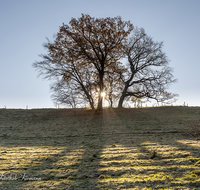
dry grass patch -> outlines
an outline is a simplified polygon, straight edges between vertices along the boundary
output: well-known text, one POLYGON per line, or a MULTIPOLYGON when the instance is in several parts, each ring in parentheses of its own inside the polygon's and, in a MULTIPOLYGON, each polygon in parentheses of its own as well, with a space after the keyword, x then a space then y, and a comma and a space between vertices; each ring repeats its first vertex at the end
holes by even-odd
POLYGON ((186 134, 193 138, 195 138, 200 139, 200 120, 194 122, 193 123, 192 121, 186 129, 186 134))

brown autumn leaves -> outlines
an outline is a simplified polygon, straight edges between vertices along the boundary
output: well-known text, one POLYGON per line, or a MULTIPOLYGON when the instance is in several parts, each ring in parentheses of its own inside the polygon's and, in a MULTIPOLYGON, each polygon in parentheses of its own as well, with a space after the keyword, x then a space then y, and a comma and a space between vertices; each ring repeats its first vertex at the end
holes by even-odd
POLYGON ((72 18, 68 25, 64 24, 60 28, 53 43, 49 40, 44 46, 49 52, 45 55, 40 55, 44 61, 34 62, 33 67, 39 71, 39 75, 43 75, 47 79, 53 79, 54 83, 50 86, 53 93, 52 98, 54 102, 61 104, 65 104, 72 107, 85 106, 100 110, 102 109, 103 102, 102 92, 105 92, 105 99, 111 107, 115 106, 122 107, 124 102, 130 101, 132 99, 143 99, 148 100, 153 99, 157 101, 165 102, 173 101, 177 95, 166 91, 168 85, 177 81, 173 78, 172 69, 168 65, 168 60, 165 54, 162 50, 163 43, 154 42, 152 38, 145 33, 144 29, 135 27, 128 21, 122 21, 121 17, 94 18, 87 14, 83 14, 79 19, 72 18))

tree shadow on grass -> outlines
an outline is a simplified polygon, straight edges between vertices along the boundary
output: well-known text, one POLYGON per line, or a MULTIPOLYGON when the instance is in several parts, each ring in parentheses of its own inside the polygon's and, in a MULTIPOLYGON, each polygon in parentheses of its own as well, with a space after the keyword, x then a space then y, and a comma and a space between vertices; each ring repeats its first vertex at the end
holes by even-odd
MULTIPOLYGON (((91 132, 89 128, 82 123, 81 123, 82 127, 85 127, 84 134, 66 134, 58 139, 57 137, 49 137, 45 136, 44 138, 38 137, 25 137, 12 139, 10 133, 6 138, 2 135, 3 144, 1 149, 4 156, 6 161, 10 158, 11 160, 21 159, 15 166, 9 166, 8 162, 3 162, 1 167, 2 175, 2 182, 0 185, 0 189, 10 188, 13 184, 15 189, 36 188, 46 188, 63 189, 76 187, 79 188, 85 187, 93 189, 96 184, 96 179, 99 177, 97 173, 98 158, 100 149, 98 143, 100 142, 94 136, 89 134, 91 132), (27 159, 23 158, 19 154, 29 155, 27 159), (18 155, 16 158, 11 158, 14 153, 18 155), (92 179, 92 185, 87 179, 92 179), (22 161, 26 163, 21 164, 22 161)), ((48 120, 48 116, 37 116, 34 114, 32 119, 36 125, 42 121, 48 120)), ((101 130, 101 116, 96 119, 99 124, 98 131, 101 130)), ((79 118, 75 113, 75 117, 79 118)), ((83 120, 79 121, 80 124, 83 120)), ((91 118, 91 115, 87 120, 91 118)), ((23 118, 19 119, 23 121, 23 118)), ((1 159, 2 162, 5 160, 1 159)), ((30 123, 29 119, 28 123, 30 123)), ((100 133, 96 131, 96 133, 100 133)))
POLYGON ((145 118, 149 118, 148 114, 141 116, 136 108, 131 114, 125 110, 106 110, 101 114, 91 114, 67 113, 63 110, 54 117, 51 112, 38 118, 35 112, 34 126, 45 119, 46 124, 49 122, 54 124, 61 120, 60 115, 65 116, 70 115, 60 122, 63 129, 59 134, 58 128, 50 133, 56 136, 48 138, 46 135, 45 138, 36 137, 31 140, 28 137, 20 140, 12 140, 11 136, 5 137, 1 137, 4 142, 1 147, 4 147, 1 152, 5 151, 3 159, 12 158, 12 152, 16 151, 19 156, 12 160, 18 160, 19 164, 13 165, 5 170, 3 170, 3 164, 5 160, 0 160, 2 164, 0 165, 1 171, 9 174, 18 172, 19 175, 26 173, 26 177, 35 178, 41 178, 41 180, 13 180, 3 181, 0 185, 0 189, 4 189, 13 187, 17 189, 97 189, 146 188, 150 187, 157 188, 195 188, 200 186, 198 179, 199 174, 197 168, 193 166, 192 160, 199 160, 196 153, 200 148, 191 149, 189 144, 183 144, 176 140, 181 136, 178 134, 170 134, 148 133, 143 130, 134 130, 132 126, 136 127, 145 118), (130 117, 137 121, 131 126, 125 121, 130 117), (67 132, 63 127, 70 125, 78 127, 67 132), (153 151, 157 151, 155 157, 152 157, 153 151), (125 118, 120 116, 123 112, 125 118), (25 163, 20 165, 24 161, 25 163))

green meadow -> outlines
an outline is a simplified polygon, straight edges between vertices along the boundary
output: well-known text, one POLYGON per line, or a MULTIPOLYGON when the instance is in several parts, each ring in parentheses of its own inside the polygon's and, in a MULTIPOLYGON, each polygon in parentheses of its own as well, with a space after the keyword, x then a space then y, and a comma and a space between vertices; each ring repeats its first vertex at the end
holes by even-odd
POLYGON ((200 119, 200 107, 157 107, 153 108, 105 109, 101 112, 95 112, 91 110, 79 109, 34 109, 30 110, 18 109, 0 109, 0 190, 9 189, 49 189, 92 190, 107 189, 168 189, 200 189, 200 139, 189 136, 187 132, 187 127, 192 123, 200 119))

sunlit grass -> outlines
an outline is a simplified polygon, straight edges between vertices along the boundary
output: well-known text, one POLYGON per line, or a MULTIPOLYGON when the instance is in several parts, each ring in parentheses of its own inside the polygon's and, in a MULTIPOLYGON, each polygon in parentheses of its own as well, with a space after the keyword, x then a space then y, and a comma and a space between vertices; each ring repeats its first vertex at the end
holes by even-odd
MULTIPOLYGON (((126 146, 118 144, 112 144, 104 146, 98 158, 98 165, 100 166, 96 172, 99 173, 95 183, 99 183, 99 185, 105 186, 105 184, 112 187, 117 187, 116 184, 123 186, 130 187, 134 184, 141 183, 146 185, 146 187, 163 187, 167 184, 169 185, 181 184, 192 181, 199 182, 199 167, 194 165, 194 161, 198 161, 198 158, 192 157, 188 153, 187 157, 183 156, 189 151, 181 151, 174 147, 159 145, 158 143, 148 142, 143 142, 137 147, 126 146), (148 150, 150 144, 154 145, 154 149, 158 150, 158 156, 154 159, 149 158, 151 151, 148 150), (167 154, 173 155, 171 157, 166 159, 167 154), (141 150, 141 146, 145 146, 146 150, 141 150), (179 151, 178 158, 175 151, 179 151)), ((85 149, 81 148, 71 149, 71 147, 58 147, 50 146, 46 147, 42 146, 36 146, 34 147, 0 147, 1 155, 0 170, 5 177, 12 172, 12 174, 21 174, 25 173, 30 176, 40 177, 45 183, 30 181, 28 186, 26 183, 24 187, 37 187, 39 188, 48 186, 59 186, 63 184, 68 184, 69 186, 73 186, 74 182, 79 184, 81 179, 92 181, 94 176, 92 173, 89 178, 84 178, 84 173, 88 173, 88 167, 92 167, 96 163, 91 163, 88 158, 92 156, 88 155, 88 157, 83 158, 85 149), (83 174, 80 173, 82 170, 83 174)), ((191 142, 191 144, 195 146, 196 141, 191 142)), ((4 185, 4 182, 0 180, 0 184, 4 185)), ((17 181, 19 186, 20 181, 17 181)))
MULTIPOLYGON (((9 135, 1 137, 0 156, 0 173, 4 176, 13 175, 17 174, 19 177, 25 173, 30 177, 42 178, 41 180, 25 181, 21 179, 17 180, 0 181, 0 189, 196 189, 200 188, 200 154, 199 150, 200 146, 200 141, 189 139, 179 133, 142 133, 152 131, 158 132, 155 129, 162 131, 169 131, 181 129, 180 120, 190 120, 186 113, 172 113, 168 110, 164 110, 164 114, 160 110, 158 115, 157 111, 136 109, 131 112, 110 110, 109 112, 103 115, 91 115, 83 114, 77 117, 77 114, 61 112, 60 116, 55 114, 37 115, 33 117, 22 117, 21 111, 18 119, 16 114, 7 121, 5 119, 0 125, 1 134, 7 133, 9 135), (172 123, 179 119, 171 128, 163 118, 164 116, 168 118, 168 122, 172 123), (15 126, 19 118, 20 124, 15 126), (32 132, 40 134, 36 137, 32 132), (156 125, 151 130, 152 123, 156 125), (124 122, 129 128, 123 126, 124 122), (7 125, 7 129, 3 128, 7 125)), ((25 115, 26 110, 22 113, 25 115)))
POLYGON ((176 141, 185 145, 197 148, 200 148, 200 141, 192 140, 188 140, 184 139, 182 140, 176 140, 176 141))
MULTIPOLYGON (((149 183, 149 186, 155 186, 154 182, 156 182, 158 187, 164 187, 168 182, 168 186, 177 184, 181 184, 187 182, 194 181, 199 182, 199 173, 195 174, 195 170, 199 171, 198 166, 194 166, 193 162, 198 161, 198 158, 190 157, 190 152, 188 151, 179 150, 177 147, 173 147, 168 145, 164 146, 157 143, 151 142, 144 142, 140 144, 145 146, 146 150, 141 152, 140 148, 132 147, 125 147, 121 145, 117 145, 114 149, 108 146, 103 148, 102 154, 103 156, 100 165, 104 167, 98 169, 103 173, 107 173, 104 178, 99 181, 105 183, 129 183, 129 184, 139 182, 145 183, 149 183), (147 153, 150 147, 157 151, 157 156, 152 160, 147 153), (120 159, 117 159, 119 155, 120 159)), ((194 144, 197 143, 193 141, 194 144)))

